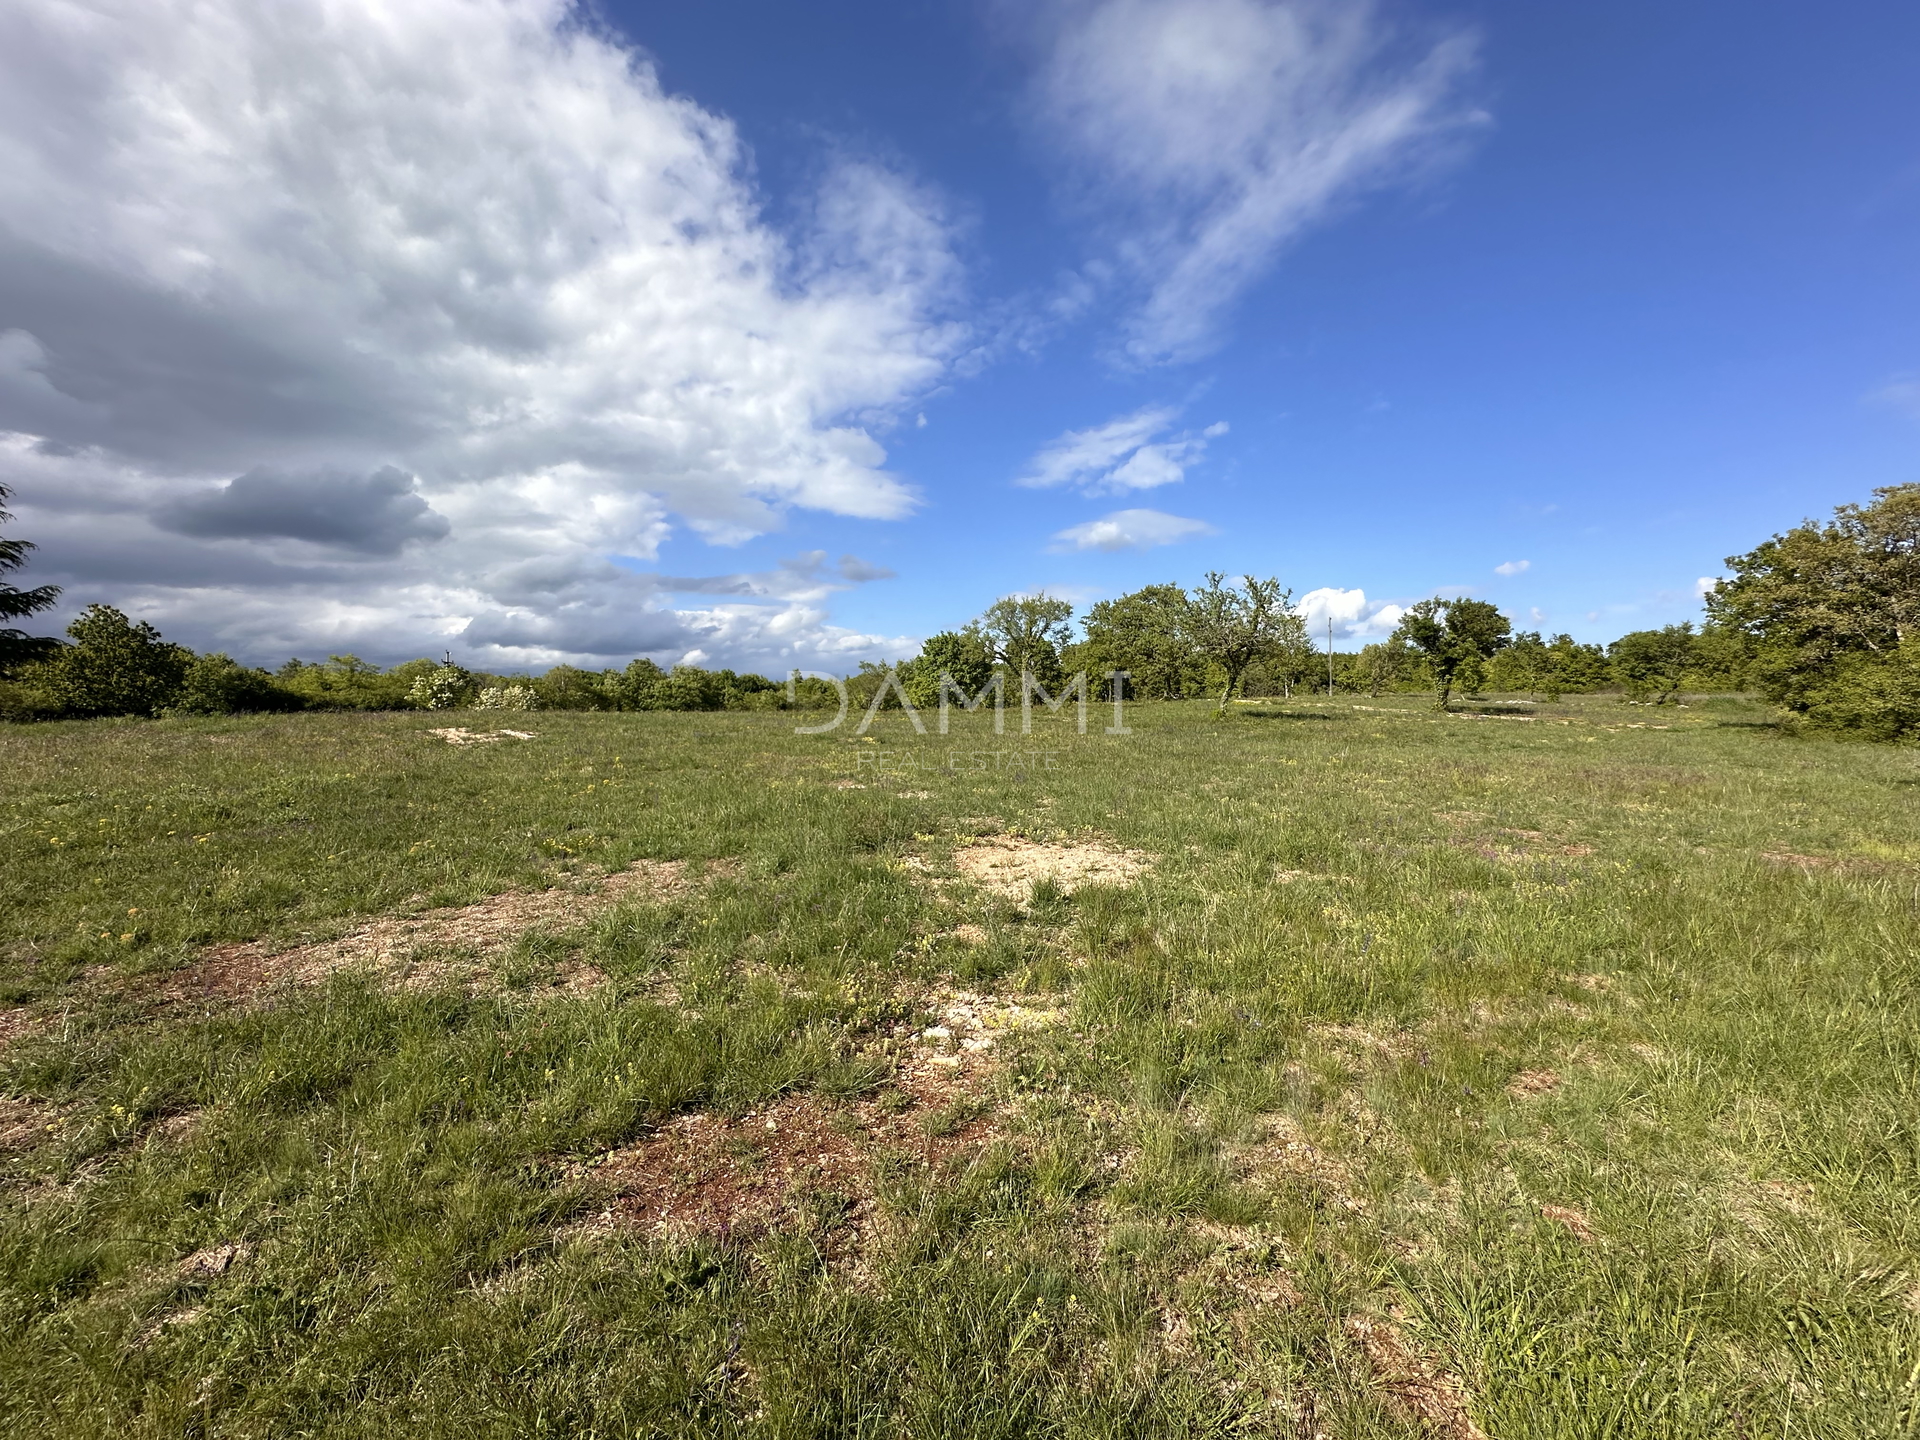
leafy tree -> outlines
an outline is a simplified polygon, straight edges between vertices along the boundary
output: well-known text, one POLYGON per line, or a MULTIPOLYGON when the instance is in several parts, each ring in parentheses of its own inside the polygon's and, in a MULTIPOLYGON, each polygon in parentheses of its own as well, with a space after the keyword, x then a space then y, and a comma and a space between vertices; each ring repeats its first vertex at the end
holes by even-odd
POLYGON ((1139 698, 1179 699, 1204 685, 1204 664, 1195 650, 1187 625, 1188 596, 1182 587, 1172 584, 1151 585, 1116 599, 1098 602, 1091 608, 1085 623, 1087 640, 1081 655, 1086 668, 1100 676, 1112 671, 1127 671, 1132 694, 1139 698))
POLYGON ((1677 695, 1693 662, 1696 639, 1691 622, 1656 629, 1631 632, 1619 638, 1609 647, 1608 654, 1615 673, 1629 698, 1663 704, 1677 695))
POLYGON ((1553 637, 1547 644, 1550 662, 1551 678, 1548 692, 1583 693, 1603 689, 1613 682, 1612 668, 1603 648, 1596 644, 1583 644, 1574 641, 1570 635, 1563 633, 1553 637))
POLYGON ((1223 679, 1217 710, 1222 715, 1252 664, 1271 657, 1296 638, 1304 636, 1304 623, 1291 605, 1291 591, 1282 589, 1277 579, 1261 580, 1246 574, 1238 586, 1228 585, 1222 572, 1208 572, 1206 585, 1192 594, 1185 615, 1185 634, 1197 656, 1217 667, 1223 679))
POLYGON ((1358 658, 1359 677, 1374 698, 1378 698, 1383 689, 1390 689, 1405 677, 1411 666, 1412 658, 1406 639, 1397 632, 1384 641, 1364 646, 1358 658))
POLYGON ((1017 685, 1019 675, 1030 674, 1051 691, 1061 680, 1059 652, 1071 637, 1072 605, 1043 593, 1031 596, 1010 596, 999 599, 967 629, 983 645, 993 663, 1006 669, 1017 685))
POLYGON ((170 707, 173 712, 192 714, 221 714, 281 712, 303 708, 304 697, 284 686, 263 669, 244 667, 222 652, 195 656, 186 668, 180 691, 170 707))
MULTIPOLYGON (((47 658, 60 648, 57 640, 31 636, 20 630, 0 625, 0 677, 5 677, 22 665, 47 658)), ((0 621, 20 619, 53 607, 60 593, 59 587, 51 586, 23 589, 0 580, 0 621)), ((0 577, 24 567, 28 552, 36 548, 32 542, 0 536, 0 577)), ((0 525, 14 518, 4 507, 13 491, 0 483, 0 525)))
POLYGON ((61 648, 51 659, 29 669, 27 678, 60 713, 80 718, 129 715, 153 716, 177 701, 192 657, 190 650, 165 641, 149 622, 132 623, 122 611, 108 605, 88 605, 66 630, 74 644, 61 648))
POLYGON ((1860 708, 1844 702, 1849 691, 1864 686, 1875 693, 1898 693, 1897 676, 1881 681, 1870 679, 1876 666, 1902 667, 1903 648, 1920 633, 1920 483, 1878 488, 1870 505, 1841 505, 1825 526, 1810 520, 1726 562, 1733 573, 1706 598, 1709 617, 1751 646, 1750 674, 1767 697, 1817 722, 1857 729, 1860 708))
POLYGON ((994 662, 983 635, 969 629, 961 632, 942 632, 931 637, 924 643, 920 655, 899 668, 902 684, 915 708, 930 709, 938 707, 941 677, 948 674, 969 699, 980 694, 992 677, 994 662))
POLYGON ((1416 603, 1406 611, 1396 632, 1423 652, 1435 680, 1436 708, 1446 710, 1456 683, 1471 687, 1483 675, 1486 662, 1510 643, 1510 623, 1492 603, 1459 597, 1451 600, 1432 598, 1416 603))

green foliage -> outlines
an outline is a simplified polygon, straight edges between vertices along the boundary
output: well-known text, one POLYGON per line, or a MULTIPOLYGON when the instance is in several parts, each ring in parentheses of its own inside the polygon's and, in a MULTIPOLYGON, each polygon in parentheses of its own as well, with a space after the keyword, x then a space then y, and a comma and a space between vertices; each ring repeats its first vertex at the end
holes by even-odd
POLYGON ((1628 699, 1664 704, 1676 697, 1695 660, 1696 635, 1690 622, 1654 630, 1629 632, 1608 647, 1608 658, 1628 699))
POLYGON ((475 709, 523 712, 542 709, 539 693, 532 685, 512 683, 505 685, 483 686, 476 695, 473 705, 475 709))
MULTIPOLYGON (((60 648, 57 641, 29 635, 17 629, 0 625, 0 680, 4 680, 23 665, 47 658, 60 648)), ((50 586, 22 589, 0 579, 0 621, 24 618, 52 607, 60 594, 60 587, 50 586)), ((0 536, 0 577, 25 566, 27 553, 35 548, 32 542, 0 536)), ((13 492, 0 482, 0 525, 14 518, 4 507, 13 492)))
POLYGON ((901 681, 912 703, 919 709, 938 709, 942 676, 948 676, 967 701, 974 699, 990 681, 994 672, 993 658, 983 635, 973 628, 957 632, 943 632, 930 637, 923 646, 919 656, 900 667, 901 681))
POLYGON ((1224 573, 1208 572, 1206 585, 1191 595, 1184 617, 1184 632, 1194 653, 1218 671, 1221 687, 1215 713, 1223 713, 1251 666, 1306 645, 1304 623, 1291 605, 1291 591, 1282 589, 1277 579, 1262 580, 1247 574, 1238 586, 1227 584, 1224 573))
POLYGON ((1102 680, 1109 671, 1126 671, 1130 688, 1128 698, 1179 700, 1201 693, 1205 684, 1205 665, 1188 632, 1188 599, 1185 590, 1174 584, 1150 585, 1118 598, 1095 603, 1085 621, 1086 640, 1074 658, 1075 666, 1102 680))
POLYGON ((1010 596, 1001 598, 967 628, 967 633, 983 648, 993 664, 1005 672, 1010 695, 1017 695, 1021 675, 1030 674, 1050 692, 1057 689, 1063 677, 1059 653, 1071 638, 1072 605, 1043 593, 1031 596, 1010 596))
POLYGON ((222 652, 195 656, 187 666, 181 689, 169 708, 172 713, 207 715, 281 712, 303 708, 304 698, 279 683, 265 670, 242 666, 222 652))
POLYGON ((1813 724, 1892 738, 1920 737, 1920 728, 1901 720, 1909 642, 1920 632, 1920 483, 1876 489, 1871 505, 1841 505, 1826 525, 1809 521, 1727 562, 1733 573, 1707 597, 1709 616, 1750 645, 1749 673, 1765 696, 1813 724))
POLYGON ((1429 597, 1406 610, 1396 633, 1422 651, 1434 680, 1437 709, 1446 710, 1456 684, 1472 692, 1485 679, 1487 663, 1510 643, 1511 625, 1492 603, 1459 597, 1448 601, 1429 597))
POLYGON ((191 651, 164 641, 155 627, 144 621, 136 624, 115 607, 95 604, 86 608, 66 630, 73 643, 25 672, 24 679, 59 714, 80 718, 112 716, 152 716, 177 702, 191 658, 191 651))
POLYGON ((416 669, 386 672, 352 654, 330 656, 326 663, 289 660, 275 672, 275 679, 283 688, 302 697, 313 708, 348 710, 381 710, 405 708, 408 690, 418 669, 431 667, 432 661, 412 662, 416 669))

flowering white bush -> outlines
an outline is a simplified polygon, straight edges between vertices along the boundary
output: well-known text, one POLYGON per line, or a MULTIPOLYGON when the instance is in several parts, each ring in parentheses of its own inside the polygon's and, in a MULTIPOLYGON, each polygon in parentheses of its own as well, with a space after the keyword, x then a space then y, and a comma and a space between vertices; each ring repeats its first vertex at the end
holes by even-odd
POLYGON ((419 708, 438 710, 457 708, 467 700, 471 685, 469 673, 457 666, 445 665, 416 678, 408 692, 408 702, 419 708))
POLYGON ((502 687, 492 686, 482 688, 474 702, 475 708, 486 710, 521 711, 531 711, 539 708, 538 696, 531 687, 516 684, 502 687))

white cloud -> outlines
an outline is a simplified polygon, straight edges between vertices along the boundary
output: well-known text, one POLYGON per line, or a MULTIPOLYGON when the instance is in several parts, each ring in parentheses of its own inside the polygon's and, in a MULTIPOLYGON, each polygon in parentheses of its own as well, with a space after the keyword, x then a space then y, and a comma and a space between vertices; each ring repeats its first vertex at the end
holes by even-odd
POLYGON ((1179 412, 1165 407, 1150 407, 1085 430, 1067 432, 1037 452, 1017 484, 1040 488, 1072 484, 1088 495, 1123 493, 1154 488, 1183 480, 1187 470, 1204 458, 1208 440, 1227 433, 1228 425, 1220 421, 1199 432, 1168 433, 1179 412))
POLYGON ((1306 593, 1294 603, 1313 637, 1324 638, 1331 619, 1335 638, 1371 640, 1391 634, 1404 613, 1403 607, 1390 603, 1370 602, 1361 588, 1348 590, 1335 587, 1322 587, 1306 593))
MULTIPOLYGON (((790 506, 886 520, 915 504, 875 436, 939 381, 966 338, 945 316, 960 277, 939 203, 920 188, 871 164, 840 163, 818 188, 804 227, 783 234, 762 217, 729 122, 662 90, 651 67, 561 0, 278 0, 22 0, 0 12, 0 284, 0 428, 37 438, 20 510, 54 490, 118 495, 124 502, 94 535, 46 537, 40 561, 97 591, 125 578, 98 562, 105 537, 201 555, 222 598, 176 580, 150 582, 140 603, 223 636, 259 620, 278 644, 311 646, 348 632, 370 649, 412 649, 504 604, 497 589, 529 562, 604 578, 608 556, 651 556, 677 521, 721 542, 774 530, 790 506), (242 475, 361 477, 410 475, 423 502, 406 545, 370 567, 291 536, 181 546, 142 519, 158 506, 187 504, 242 475)), ((818 619, 766 629, 768 645, 839 645, 845 639, 818 619)), ((593 629, 567 630, 564 604, 549 615, 548 652, 587 653, 593 629)), ((745 643, 747 618, 689 611, 682 624, 716 626, 717 643, 745 643)))
POLYGON ((1696 579, 1694 586, 1695 597, 1704 598, 1712 594, 1722 582, 1724 577, 1704 576, 1696 579))
POLYGON ((1035 105, 1043 130, 1083 167, 1090 205, 1112 218, 1115 263, 1134 278, 1144 296, 1125 343, 1134 361, 1155 362, 1203 354, 1216 340, 1222 311, 1265 270, 1285 244, 1349 196, 1409 174, 1479 115, 1457 102, 1461 82, 1473 65, 1474 44, 1461 34, 1417 45, 1395 35, 1366 0, 1086 0, 1045 9, 1047 55, 1037 81, 1035 105))
POLYGON ((1888 381, 1864 397, 1870 402, 1887 405, 1903 410, 1916 417, 1920 417, 1920 375, 1903 372, 1890 377, 1888 381))
POLYGON ((1217 532, 1215 527, 1201 520, 1176 516, 1151 509, 1137 508, 1115 511, 1097 520, 1070 527, 1057 533, 1051 548, 1056 551, 1094 551, 1109 552, 1154 548, 1217 532))
POLYGON ((1524 573, 1530 569, 1531 561, 1524 559, 1505 562, 1494 567, 1495 573, 1505 577, 1510 577, 1524 573))

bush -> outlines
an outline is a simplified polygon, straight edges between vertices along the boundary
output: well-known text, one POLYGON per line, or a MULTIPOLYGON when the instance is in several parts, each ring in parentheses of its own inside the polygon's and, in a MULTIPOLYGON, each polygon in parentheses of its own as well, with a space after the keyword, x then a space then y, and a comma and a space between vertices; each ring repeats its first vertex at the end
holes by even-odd
POLYGON ((190 714, 220 714, 280 712, 304 708, 305 698, 281 685, 264 670, 242 666, 222 652, 196 656, 188 666, 179 695, 170 708, 172 712, 190 714))
POLYGON ((439 710, 461 708, 472 700, 475 688, 472 675, 462 667, 446 662, 417 673, 407 692, 407 702, 418 709, 439 710))
POLYGON ((521 684, 512 684, 504 686, 488 686, 480 689, 474 703, 474 708, 485 710, 512 711, 532 711, 541 708, 540 699, 532 687, 521 684))
POLYGON ((85 609, 66 631, 74 643, 24 673, 25 684, 41 698, 47 711, 68 717, 154 716, 178 701, 193 654, 187 649, 164 641, 157 630, 147 622, 134 623, 118 608, 95 604, 85 609))

